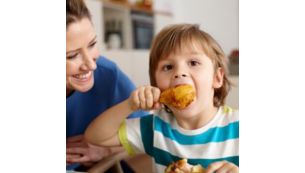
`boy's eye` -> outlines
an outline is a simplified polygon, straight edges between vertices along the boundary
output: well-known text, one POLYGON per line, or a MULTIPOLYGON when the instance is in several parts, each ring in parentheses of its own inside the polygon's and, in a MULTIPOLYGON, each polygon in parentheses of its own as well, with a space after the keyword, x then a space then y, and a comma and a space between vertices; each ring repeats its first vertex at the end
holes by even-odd
POLYGON ((200 64, 198 61, 193 60, 191 61, 190 62, 191 67, 192 66, 196 66, 200 64))
POLYGON ((172 69, 174 67, 171 65, 164 65, 162 69, 163 71, 167 71, 172 69))

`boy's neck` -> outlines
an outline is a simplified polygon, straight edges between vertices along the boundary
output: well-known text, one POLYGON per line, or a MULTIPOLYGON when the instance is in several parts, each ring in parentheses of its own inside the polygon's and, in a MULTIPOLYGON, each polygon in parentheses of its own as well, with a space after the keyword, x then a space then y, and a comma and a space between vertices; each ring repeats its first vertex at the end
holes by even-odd
POLYGON ((180 119, 176 117, 177 122, 183 129, 190 130, 194 130, 202 127, 209 123, 216 115, 218 110, 218 107, 212 107, 211 109, 201 112, 197 115, 191 118, 185 119, 180 118, 180 119))

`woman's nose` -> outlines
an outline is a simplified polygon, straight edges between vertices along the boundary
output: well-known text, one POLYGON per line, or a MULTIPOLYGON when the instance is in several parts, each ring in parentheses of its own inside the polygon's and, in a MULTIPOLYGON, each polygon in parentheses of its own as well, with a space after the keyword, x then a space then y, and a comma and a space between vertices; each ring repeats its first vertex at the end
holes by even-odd
POLYGON ((84 53, 83 56, 83 62, 84 62, 82 66, 82 69, 85 70, 95 70, 96 68, 96 59, 98 58, 90 56, 88 53, 84 53))

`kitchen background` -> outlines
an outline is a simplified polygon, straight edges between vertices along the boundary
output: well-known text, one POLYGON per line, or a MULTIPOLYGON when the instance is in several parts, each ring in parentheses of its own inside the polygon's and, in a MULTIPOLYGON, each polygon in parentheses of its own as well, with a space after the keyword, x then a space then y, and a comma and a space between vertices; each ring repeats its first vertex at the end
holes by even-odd
POLYGON ((227 104, 235 108, 239 108, 239 93, 238 89, 239 81, 239 24, 238 26, 239 13, 238 0, 153 0, 85 0, 92 15, 93 22, 95 26, 101 51, 101 54, 112 60, 134 81, 137 86, 145 85, 149 84, 148 65, 150 42, 153 36, 161 30, 165 25, 176 23, 195 23, 200 25, 200 28, 212 35, 222 47, 229 60, 230 80, 234 83, 227 99, 227 104))

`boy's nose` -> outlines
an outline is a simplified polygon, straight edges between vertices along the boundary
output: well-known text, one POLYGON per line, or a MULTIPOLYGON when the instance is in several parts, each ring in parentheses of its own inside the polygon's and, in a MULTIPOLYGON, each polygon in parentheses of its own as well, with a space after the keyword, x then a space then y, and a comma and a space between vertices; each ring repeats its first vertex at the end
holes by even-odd
POLYGON ((176 74, 174 77, 176 78, 187 77, 187 75, 185 74, 176 74))

